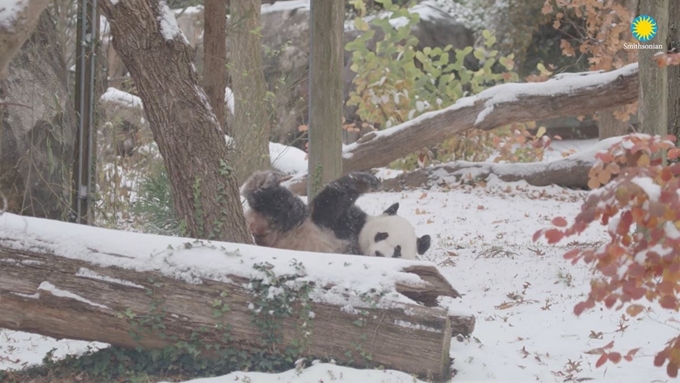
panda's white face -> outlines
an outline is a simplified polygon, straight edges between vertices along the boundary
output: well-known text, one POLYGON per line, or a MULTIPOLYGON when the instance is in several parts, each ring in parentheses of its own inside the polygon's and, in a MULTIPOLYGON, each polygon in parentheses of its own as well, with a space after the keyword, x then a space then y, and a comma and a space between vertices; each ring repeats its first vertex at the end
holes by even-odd
POLYGON ((398 203, 393 205, 381 215, 377 216, 368 217, 366 222, 359 235, 359 245, 364 256, 373 256, 393 258, 415 259, 417 254, 424 254, 430 245, 430 236, 417 237, 415 230, 408 220, 395 214, 399 206, 398 203))

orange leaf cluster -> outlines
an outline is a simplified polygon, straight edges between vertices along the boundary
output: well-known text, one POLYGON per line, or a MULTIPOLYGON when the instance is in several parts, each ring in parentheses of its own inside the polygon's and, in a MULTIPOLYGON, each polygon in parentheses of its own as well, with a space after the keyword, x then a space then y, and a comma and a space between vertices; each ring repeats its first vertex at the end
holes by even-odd
MULTIPOLYGON (((633 317, 639 315, 645 307, 635 302, 643 299, 654 302, 667 309, 680 310, 680 215, 680 162, 665 164, 664 156, 669 160, 677 160, 680 156, 680 149, 674 146, 675 136, 662 137, 634 134, 626 137, 607 151, 597 155, 598 162, 591 171, 592 190, 571 225, 562 216, 552 219, 552 228, 540 230, 533 235, 534 241, 544 237, 548 243, 556 243, 567 237, 578 235, 592 224, 598 222, 607 228, 611 240, 598 248, 576 248, 563 255, 574 264, 580 261, 594 265, 599 277, 591 282, 591 289, 586 300, 578 303, 574 308, 575 315, 579 315, 585 310, 595 307, 596 303, 603 303, 607 308, 619 310, 625 307, 627 314, 633 317), (622 170, 620 164, 627 165, 622 170)), ((680 363, 680 338, 672 339, 667 348, 657 355, 654 365, 661 366, 668 360, 667 369, 669 376, 676 377, 680 363)), ((599 366, 609 361, 616 363, 621 359, 621 354, 603 351, 595 365, 599 366)), ((633 357, 630 353, 623 358, 627 360, 633 357)))
POLYGON ((660 68, 673 65, 680 65, 680 53, 663 53, 657 54, 654 58, 657 64, 660 68))

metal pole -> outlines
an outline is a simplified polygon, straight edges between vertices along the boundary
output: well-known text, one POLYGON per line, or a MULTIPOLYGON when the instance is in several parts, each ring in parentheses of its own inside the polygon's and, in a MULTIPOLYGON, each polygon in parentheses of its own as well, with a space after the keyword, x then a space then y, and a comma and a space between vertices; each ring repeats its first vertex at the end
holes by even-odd
POLYGON ((94 80, 96 59, 95 55, 98 29, 97 0, 80 0, 78 4, 78 34, 76 44, 76 109, 78 121, 78 142, 76 160, 73 177, 74 193, 72 214, 71 221, 86 224, 91 223, 89 203, 92 186, 92 166, 94 139, 93 129, 94 105, 94 80))

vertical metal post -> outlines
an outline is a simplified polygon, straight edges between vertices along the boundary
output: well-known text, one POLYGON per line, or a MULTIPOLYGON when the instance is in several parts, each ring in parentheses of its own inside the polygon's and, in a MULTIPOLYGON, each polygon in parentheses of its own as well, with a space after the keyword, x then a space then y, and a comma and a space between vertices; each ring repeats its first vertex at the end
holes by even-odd
POLYGON ((76 51, 76 62, 75 103, 78 123, 76 152, 74 157, 73 178, 73 196, 71 220, 78 223, 87 224, 92 223, 90 200, 92 193, 93 148, 95 139, 93 131, 95 81, 96 59, 95 55, 98 38, 99 18, 97 11, 97 0, 78 0, 76 51))

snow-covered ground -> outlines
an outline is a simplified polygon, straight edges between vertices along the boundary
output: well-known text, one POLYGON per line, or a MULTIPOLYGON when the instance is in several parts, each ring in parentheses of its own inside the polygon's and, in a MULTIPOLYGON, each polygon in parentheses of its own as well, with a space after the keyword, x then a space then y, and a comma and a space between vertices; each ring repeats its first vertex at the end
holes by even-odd
MULTIPOLYGON (((416 227, 417 235, 430 234, 433 239, 432 248, 421 258, 439 265, 441 271, 464 296, 461 300, 442 300, 442 305, 456 311, 473 312, 478 320, 472 339, 461 341, 453 338, 450 353, 457 374, 452 382, 563 382, 567 379, 591 378, 599 382, 649 382, 666 380, 665 369, 652 367, 653 355, 663 348, 665 341, 678 333, 676 314, 652 305, 650 311, 633 320, 620 312, 597 308, 577 318, 573 314, 573 306, 583 299, 589 288, 590 271, 581 264, 573 266, 561 258, 568 245, 552 246, 530 241, 534 232, 549 225, 555 215, 574 217, 586 192, 569 191, 558 187, 532 187, 522 183, 508 183, 492 180, 484 187, 456 186, 449 188, 397 193, 376 193, 362 197, 357 203, 369 213, 379 213, 396 201, 401 203, 399 214, 409 219, 416 227), (613 340, 617 351, 626 352, 631 348, 642 347, 633 361, 609 364, 597 369, 593 366, 598 356, 586 353, 613 340)), ((235 381, 270 382, 414 382, 410 375, 395 371, 360 370, 319 363, 300 372, 293 370, 280 374, 238 372, 219 378, 191 380, 192 383, 213 383, 235 381)), ((56 348, 55 357, 83 352, 89 346, 103 346, 74 341, 59 341, 41 336, 0 329, 0 369, 17 369, 40 362, 48 350, 56 348)), ((578 239, 581 244, 596 244, 607 239, 603 228, 595 227, 588 230, 578 239)), ((10 228, 9 220, 17 220, 15 215, 0 216, 0 227, 10 228)), ((583 147, 566 142, 557 145, 558 151, 583 147)), ((396 177, 397 171, 381 170, 380 177, 396 177)))

